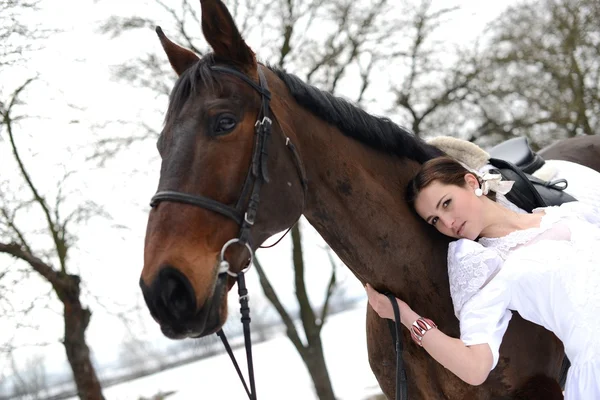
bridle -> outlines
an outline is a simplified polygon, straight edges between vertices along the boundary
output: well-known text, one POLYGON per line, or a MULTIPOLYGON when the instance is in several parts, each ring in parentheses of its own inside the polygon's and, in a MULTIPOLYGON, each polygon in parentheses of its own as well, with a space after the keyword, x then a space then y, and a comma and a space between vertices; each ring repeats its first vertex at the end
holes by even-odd
MULTIPOLYGON (((255 140, 250 167, 243 185, 240 196, 235 206, 229 205, 201 195, 194 195, 170 190, 157 192, 151 199, 150 207, 155 207, 161 202, 166 201, 182 203, 197 206, 218 213, 235 221, 240 227, 239 236, 226 242, 221 249, 218 271, 218 279, 225 279, 228 275, 237 279, 239 298, 240 302, 248 367, 250 385, 249 389, 234 356, 230 346, 222 330, 217 332, 231 358, 250 400, 256 400, 256 393, 251 350, 250 327, 250 310, 248 304, 248 292, 246 288, 244 275, 252 265, 253 257, 251 238, 251 229, 255 222, 260 199, 260 191, 263 184, 270 181, 267 164, 268 158, 268 145, 273 120, 269 116, 271 95, 263 71, 258 64, 259 85, 244 74, 230 67, 214 66, 208 67, 213 71, 233 75, 241 79, 257 91, 261 96, 261 107, 255 125, 255 140), (237 273, 230 270, 229 262, 225 258, 225 250, 234 243, 245 247, 249 254, 249 262, 246 267, 237 273), (247 205, 244 212, 243 207, 247 200, 247 205)), ((284 144, 291 152, 292 158, 296 166, 303 189, 303 199, 301 215, 304 210, 307 190, 307 181, 304 167, 296 149, 290 139, 286 135, 284 144)), ((286 235, 295 224, 291 225, 282 237, 286 235)))

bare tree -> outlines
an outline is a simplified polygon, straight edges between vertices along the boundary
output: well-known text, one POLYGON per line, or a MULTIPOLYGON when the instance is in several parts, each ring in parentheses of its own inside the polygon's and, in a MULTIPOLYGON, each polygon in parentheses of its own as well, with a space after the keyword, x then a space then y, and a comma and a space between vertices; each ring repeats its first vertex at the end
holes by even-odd
MULTIPOLYGON (((275 65, 299 76, 309 83, 329 92, 343 96, 361 105, 379 101, 381 93, 369 90, 373 87, 374 76, 387 67, 406 56, 404 37, 409 29, 410 20, 397 11, 397 4, 388 0, 379 0, 372 2, 358 2, 351 0, 335 0, 329 3, 318 0, 272 0, 261 2, 246 0, 237 0, 227 4, 242 34, 266 64, 275 65)), ((211 51, 201 37, 199 8, 196 0, 182 0, 178 7, 159 0, 154 0, 157 9, 147 10, 147 15, 115 15, 99 27, 99 31, 112 37, 118 37, 136 30, 153 28, 160 24, 173 40, 201 56, 211 51), (163 15, 159 21, 154 15, 163 15)), ((144 90, 150 90, 157 98, 157 114, 163 113, 167 99, 175 78, 158 45, 157 52, 150 53, 113 68, 115 79, 122 80, 144 90)), ((135 134, 124 137, 104 137, 98 144, 95 158, 101 161, 114 156, 118 151, 125 150, 132 142, 158 138, 159 129, 137 121, 116 121, 120 124, 127 123, 138 129, 135 134)))
POLYGON ((32 49, 36 39, 42 38, 45 34, 43 30, 38 27, 33 27, 29 24, 23 24, 24 16, 30 17, 31 13, 35 11, 39 0, 4 0, 0 2, 0 41, 3 45, 0 48, 0 67, 11 65, 24 59, 24 53, 32 49))
MULTIPOLYGON (((22 94, 32 80, 28 80, 18 88, 6 102, 0 103, 0 129, 3 145, 7 145, 17 168, 22 184, 11 181, 11 191, 0 193, 0 252, 8 255, 20 262, 20 268, 26 268, 26 275, 15 278, 15 285, 26 285, 31 272, 43 278, 51 288, 52 298, 56 298, 63 304, 64 336, 63 342, 80 398, 93 400, 104 399, 96 373, 90 357, 90 350, 85 340, 85 332, 90 321, 91 313, 81 302, 80 277, 69 272, 69 251, 76 241, 71 229, 79 224, 85 222, 94 216, 102 215, 102 210, 92 202, 85 202, 72 208, 66 207, 66 198, 60 182, 53 203, 40 191, 33 175, 27 167, 17 140, 17 132, 24 116, 17 114, 22 94), (31 224, 30 215, 37 212, 41 215, 40 224, 31 224), (15 195, 21 185, 29 195, 20 199, 15 195), (12 202, 9 198, 9 193, 14 196, 12 202)), ((0 275, 9 274, 4 266, 0 271, 0 275)))
POLYGON ((477 102, 481 109, 482 122, 477 131, 477 136, 493 135, 495 141, 515 135, 527 135, 535 145, 542 146, 554 140, 579 135, 597 134, 600 127, 600 27, 597 23, 600 17, 600 4, 595 0, 529 0, 508 8, 491 26, 489 32, 489 44, 482 60, 485 68, 477 86, 477 102))
POLYGON ((295 224, 291 231, 293 249, 292 254, 294 273, 294 281, 295 293, 298 305, 300 320, 302 324, 303 334, 300 334, 294 322, 294 318, 280 300, 274 288, 269 281, 264 269, 259 260, 255 258, 255 264, 263 291, 280 316, 286 328, 286 333, 303 360, 312 379, 317 395, 321 400, 326 399, 336 400, 323 353, 323 345, 320 334, 329 314, 329 303, 336 288, 336 265, 331 257, 331 273, 327 287, 324 302, 317 313, 308 296, 305 278, 305 266, 299 224, 295 224))
POLYGON ((403 121, 410 121, 406 124, 416 136, 436 136, 440 135, 461 136, 468 136, 469 122, 473 108, 469 101, 471 86, 480 72, 480 67, 476 59, 474 50, 452 46, 435 35, 458 9, 458 7, 434 9, 432 0, 419 0, 418 2, 405 4, 403 12, 409 20, 409 30, 399 58, 398 72, 393 89, 396 96, 395 106, 389 113, 399 113, 403 121))
POLYGON ((16 397, 27 396, 33 400, 43 399, 48 394, 44 392, 49 388, 47 380, 47 372, 45 366, 45 360, 43 356, 37 355, 27 359, 24 365, 20 367, 16 363, 14 357, 11 357, 12 377, 12 396, 16 397))

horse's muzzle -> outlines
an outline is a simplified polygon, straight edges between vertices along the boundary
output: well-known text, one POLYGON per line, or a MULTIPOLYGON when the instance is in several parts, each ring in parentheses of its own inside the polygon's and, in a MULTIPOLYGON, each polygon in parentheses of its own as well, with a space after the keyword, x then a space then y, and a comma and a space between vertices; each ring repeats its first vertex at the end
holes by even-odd
POLYGON ((170 266, 164 266, 149 287, 140 278, 140 285, 146 303, 152 316, 159 324, 164 335, 172 339, 181 339, 189 337, 200 337, 205 336, 218 330, 222 324, 220 313, 221 303, 226 292, 225 288, 227 284, 225 279, 217 279, 214 291, 201 308, 197 310, 195 291, 186 276, 176 269, 170 266))

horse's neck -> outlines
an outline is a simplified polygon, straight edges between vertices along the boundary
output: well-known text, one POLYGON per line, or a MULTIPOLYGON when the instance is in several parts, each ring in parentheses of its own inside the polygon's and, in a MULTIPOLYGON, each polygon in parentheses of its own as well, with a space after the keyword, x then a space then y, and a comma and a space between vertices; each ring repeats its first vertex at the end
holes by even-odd
POLYGON ((415 288, 431 285, 444 288, 448 286, 445 264, 445 242, 414 215, 404 200, 404 189, 409 179, 419 166, 415 161, 404 160, 373 150, 358 142, 345 136, 329 125, 323 124, 322 129, 310 129, 317 134, 299 134, 309 180, 309 194, 305 216, 338 255, 363 283, 367 282, 407 294, 415 288))

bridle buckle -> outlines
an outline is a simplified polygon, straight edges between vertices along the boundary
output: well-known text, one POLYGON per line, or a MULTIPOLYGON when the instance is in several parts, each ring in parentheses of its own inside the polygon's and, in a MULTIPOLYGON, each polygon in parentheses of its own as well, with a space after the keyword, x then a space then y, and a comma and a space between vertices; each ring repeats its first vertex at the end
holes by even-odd
POLYGON ((248 225, 253 226, 255 222, 255 217, 249 218, 247 210, 244 215, 244 220, 248 225))
POLYGON ((264 116, 262 120, 257 120, 255 124, 255 128, 266 125, 264 124, 272 125, 272 121, 269 117, 265 116, 264 116))

